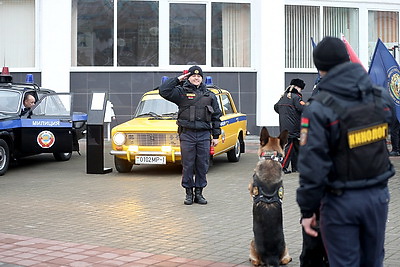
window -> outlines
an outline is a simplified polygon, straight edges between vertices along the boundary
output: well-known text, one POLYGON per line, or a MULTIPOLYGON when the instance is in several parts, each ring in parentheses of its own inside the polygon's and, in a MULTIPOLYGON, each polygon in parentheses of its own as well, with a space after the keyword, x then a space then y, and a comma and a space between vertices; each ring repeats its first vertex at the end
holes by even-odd
POLYGON ((313 38, 315 43, 318 43, 320 37, 327 36, 331 36, 340 38, 342 33, 351 45, 355 52, 358 52, 359 44, 358 33, 359 35, 358 18, 358 9, 354 8, 330 7, 324 7, 322 22, 323 28, 321 33, 319 28, 320 22, 320 8, 313 6, 293 6, 287 5, 285 9, 286 35, 285 41, 286 53, 285 64, 286 68, 315 68, 312 59, 312 47, 311 38, 313 38))
POLYGON ((113 1, 102 1, 74 0, 72 7, 72 20, 73 30, 76 26, 76 31, 72 31, 77 35, 71 39, 76 41, 72 44, 73 50, 75 47, 77 52, 75 58, 72 59, 73 66, 113 66, 113 28, 114 18, 113 20, 114 6, 113 1))
POLYGON ((285 55, 285 68, 315 68, 312 59, 312 49, 311 36, 317 43, 320 31, 319 26, 319 7, 309 6, 295 6, 287 5, 285 8, 285 47, 286 51, 285 55))
POLYGON ((395 46, 398 46, 399 40, 398 36, 399 14, 398 12, 376 11, 368 11, 368 23, 369 27, 368 34, 368 47, 369 57, 371 61, 378 37, 387 47, 391 48, 395 46))
POLYGON ((0 6, 0 55, 1 63, 13 68, 26 67, 35 67, 35 0, 2 0, 0 6))
POLYGON ((332 36, 340 38, 343 33, 346 39, 350 44, 354 51, 357 53, 359 49, 359 45, 358 36, 359 32, 358 21, 358 9, 354 8, 328 7, 324 7, 324 36, 332 36))
POLYGON ((206 65, 206 5, 202 4, 170 4, 170 61, 169 59, 170 65, 206 65))
POLYGON ((137 0, 71 0, 72 4, 72 42, 71 61, 73 67, 79 66, 150 67, 166 67, 170 65, 203 65, 215 67, 251 67, 251 5, 248 0, 243 0, 247 3, 229 3, 225 1, 217 2, 209 0, 200 1, 177 1, 137 0), (170 12, 160 12, 160 8, 168 8, 170 12))
POLYGON ((229 98, 227 95, 224 94, 222 95, 221 96, 222 105, 223 109, 223 113, 226 115, 231 114, 233 113, 233 109, 229 98))
POLYGON ((159 25, 158 17, 159 13, 158 2, 144 1, 118 0, 118 31, 117 35, 118 63, 119 66, 158 66, 158 23, 159 25))
POLYGON ((250 11, 250 4, 220 3, 212 3, 212 67, 250 67, 250 42, 251 38, 250 11))

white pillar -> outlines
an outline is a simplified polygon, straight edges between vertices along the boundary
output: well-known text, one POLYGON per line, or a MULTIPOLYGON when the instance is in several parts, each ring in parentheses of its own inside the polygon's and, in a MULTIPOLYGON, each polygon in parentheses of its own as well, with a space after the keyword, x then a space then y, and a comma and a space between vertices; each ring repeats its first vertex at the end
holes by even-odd
POLYGON ((278 114, 273 110, 273 105, 277 102, 285 87, 284 81, 285 59, 285 27, 284 0, 264 1, 259 0, 254 11, 257 13, 256 17, 260 25, 255 34, 258 45, 255 50, 258 61, 256 65, 258 70, 257 77, 257 126, 279 126, 278 114))
POLYGON ((40 31, 39 36, 40 58, 39 66, 42 74, 41 78, 43 87, 46 88, 52 89, 58 92, 70 92, 70 77, 71 55, 71 0, 40 0, 39 5, 39 21, 40 27, 38 28, 40 31))

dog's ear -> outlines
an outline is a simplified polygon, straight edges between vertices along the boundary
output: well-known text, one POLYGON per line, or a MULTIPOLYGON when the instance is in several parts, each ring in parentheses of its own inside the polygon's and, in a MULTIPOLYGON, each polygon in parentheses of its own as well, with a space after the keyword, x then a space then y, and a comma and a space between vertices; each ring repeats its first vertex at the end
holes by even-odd
POLYGON ((264 127, 261 129, 260 138, 260 146, 264 146, 268 143, 269 139, 270 136, 268 131, 266 127, 264 127))
POLYGON ((282 150, 287 143, 288 141, 288 130, 283 130, 280 134, 278 138, 280 139, 280 145, 282 148, 282 150))

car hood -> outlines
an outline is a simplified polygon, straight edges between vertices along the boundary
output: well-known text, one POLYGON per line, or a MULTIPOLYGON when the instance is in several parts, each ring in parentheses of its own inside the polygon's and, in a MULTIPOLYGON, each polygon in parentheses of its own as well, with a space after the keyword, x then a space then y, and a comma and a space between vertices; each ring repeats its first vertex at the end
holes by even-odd
POLYGON ((165 120, 167 119, 144 118, 136 118, 114 127, 113 131, 130 132, 139 132, 143 131, 148 132, 177 132, 177 125, 175 119, 171 119, 165 120))
POLYGON ((19 116, 15 114, 11 114, 1 113, 0 111, 0 120, 5 120, 15 118, 19 118, 19 116))

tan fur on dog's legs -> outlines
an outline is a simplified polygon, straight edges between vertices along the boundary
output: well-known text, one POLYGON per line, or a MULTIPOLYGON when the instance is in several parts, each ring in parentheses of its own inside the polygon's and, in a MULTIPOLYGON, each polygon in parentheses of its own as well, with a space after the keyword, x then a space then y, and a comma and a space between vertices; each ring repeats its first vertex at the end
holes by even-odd
POLYGON ((281 265, 286 265, 290 262, 292 261, 292 257, 290 257, 287 246, 285 246, 285 250, 280 262, 281 265))
POLYGON ((261 263, 261 261, 257 252, 255 248, 254 240, 252 240, 250 245, 250 249, 249 260, 253 266, 259 266, 261 263))

